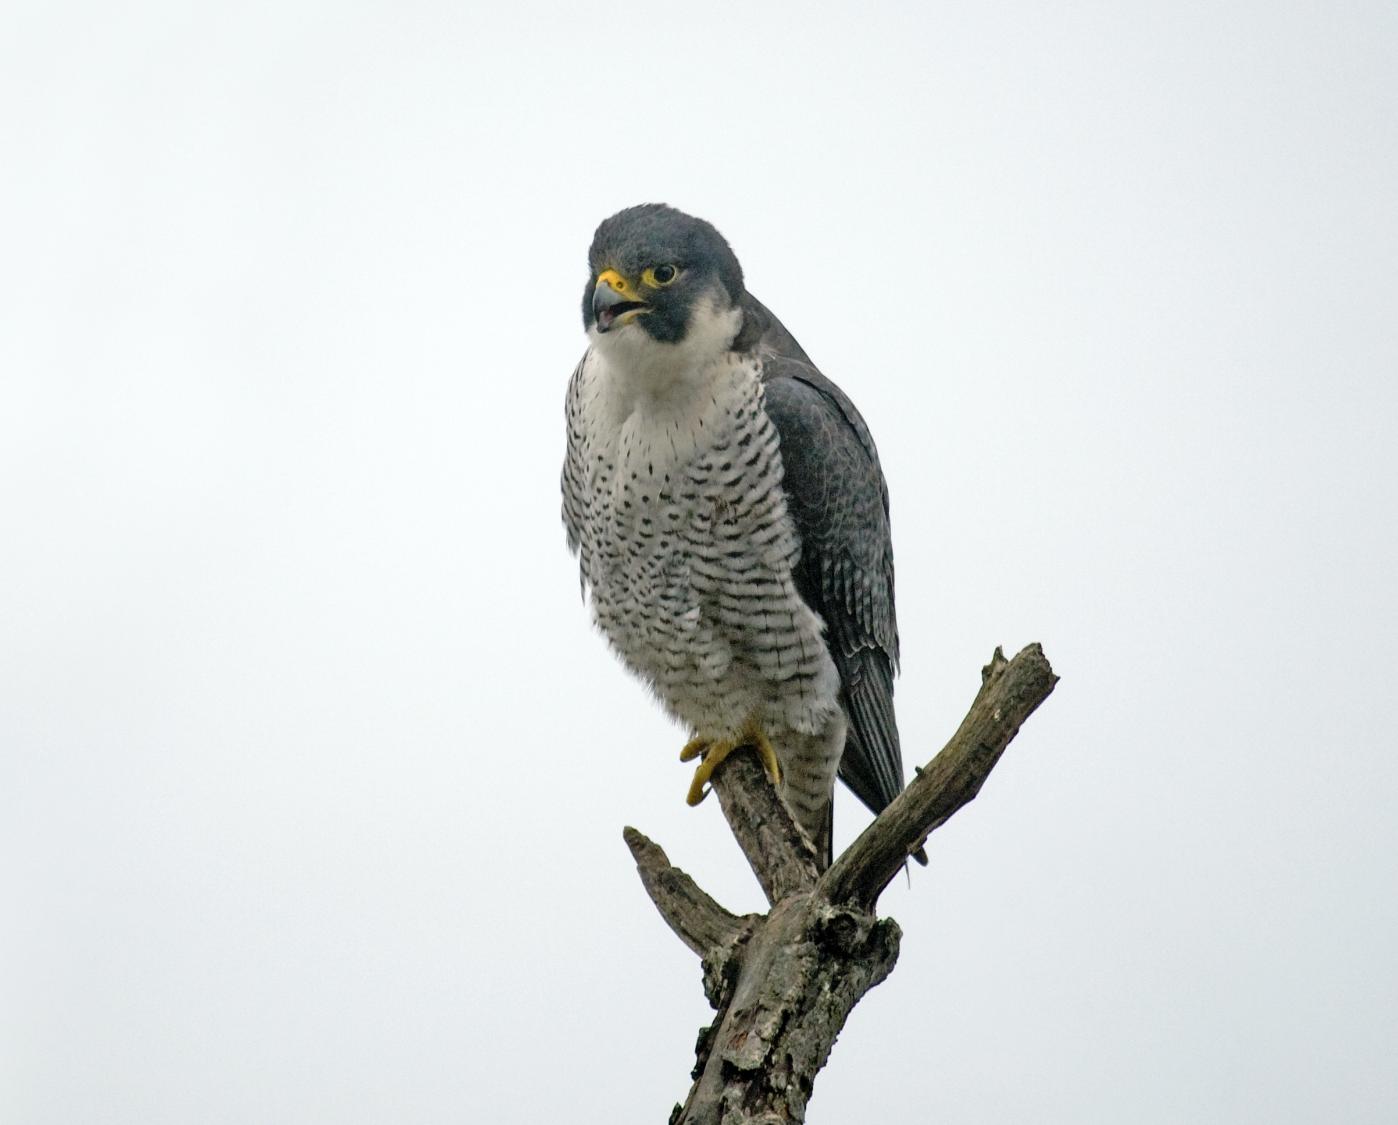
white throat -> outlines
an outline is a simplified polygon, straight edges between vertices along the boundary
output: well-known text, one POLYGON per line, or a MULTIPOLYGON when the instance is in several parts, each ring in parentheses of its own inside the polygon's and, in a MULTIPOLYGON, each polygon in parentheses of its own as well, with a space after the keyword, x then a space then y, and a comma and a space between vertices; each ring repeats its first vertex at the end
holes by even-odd
POLYGON ((681 341, 673 343, 660 342, 648 334, 638 319, 603 334, 592 327, 588 332, 593 350, 605 363, 614 391, 631 400, 666 398, 694 387, 709 378, 716 364, 725 358, 742 325, 742 309, 730 305, 715 291, 702 295, 692 312, 687 332, 681 341))

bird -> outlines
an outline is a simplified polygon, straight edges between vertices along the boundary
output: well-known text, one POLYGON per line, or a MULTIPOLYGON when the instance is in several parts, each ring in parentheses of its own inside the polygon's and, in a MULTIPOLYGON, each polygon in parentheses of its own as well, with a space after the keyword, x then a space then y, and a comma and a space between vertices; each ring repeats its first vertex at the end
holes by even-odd
POLYGON ((892 691, 899 658, 888 491, 871 431, 847 394, 820 371, 784 325, 745 286, 742 265, 713 224, 662 203, 628 206, 599 224, 590 245, 581 313, 589 347, 567 383, 562 515, 568 547, 578 558, 581 586, 595 622, 623 663, 690 734, 681 761, 699 760, 686 799, 701 802, 716 766, 739 747, 751 747, 824 868, 831 863, 833 786, 837 775, 874 814, 882 810, 903 788, 903 766, 892 691))

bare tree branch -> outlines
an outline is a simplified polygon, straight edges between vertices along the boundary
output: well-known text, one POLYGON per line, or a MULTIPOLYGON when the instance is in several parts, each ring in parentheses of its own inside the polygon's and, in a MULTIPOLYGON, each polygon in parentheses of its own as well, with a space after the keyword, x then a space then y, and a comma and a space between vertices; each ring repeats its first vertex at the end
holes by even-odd
POLYGON ((720 766, 711 780, 725 815, 769 902, 774 905, 789 895, 811 889, 820 873, 814 848, 800 829, 768 780, 755 754, 740 753, 731 756, 720 766))
POLYGON ((643 885, 665 921, 687 946, 702 958, 735 942, 750 930, 756 916, 739 917, 728 911, 705 892, 683 871, 671 865, 664 851, 635 828, 625 827, 624 838, 634 857, 643 885))
POLYGON ((975 796, 1022 723, 1052 691, 1057 679, 1037 643, 1007 662, 999 648, 983 671, 981 688, 956 734, 910 785, 821 877, 813 848, 792 820, 753 754, 731 755, 711 780, 736 837, 773 907, 766 917, 732 915, 671 864, 662 849, 631 827, 624 832, 645 886, 665 921, 703 960, 705 991, 718 1016, 699 1036, 693 1086, 684 1105, 675 1107, 670 1125, 772 1125, 803 1121, 813 1082, 855 1003, 890 973, 897 959, 900 930, 891 919, 876 920, 873 908, 882 889, 932 832, 975 796))
POLYGON ((820 882, 820 892, 832 901, 872 906, 886 885, 903 866, 908 856, 925 842, 928 835, 974 797, 1022 724, 1052 691, 1058 680, 1038 644, 1032 644, 1007 663, 999 648, 983 672, 983 684, 965 719, 946 746, 835 862, 820 882))

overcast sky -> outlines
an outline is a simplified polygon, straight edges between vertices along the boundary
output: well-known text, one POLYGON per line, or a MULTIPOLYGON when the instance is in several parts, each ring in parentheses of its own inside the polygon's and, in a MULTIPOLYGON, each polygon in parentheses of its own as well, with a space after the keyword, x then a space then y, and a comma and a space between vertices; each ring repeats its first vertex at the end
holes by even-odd
MULTIPOLYGON (((972 804, 931 840, 931 863, 884 897, 906 934, 897 971, 858 1007, 813 1093, 812 1124, 1388 1122, 1398 1119, 1398 750, 1392 700, 1398 607, 1398 12, 1391 3, 838 5, 490 5, 433 4, 25 5, 0 30, 0 1119, 3 1125, 248 1123, 661 1122, 687 1089, 695 1031, 709 1019, 695 959, 662 924, 636 880, 620 831, 635 823, 732 910, 762 902, 714 802, 688 810, 682 740, 591 629, 557 515, 564 384, 585 343, 578 313, 592 228, 622 205, 661 199, 713 220, 735 246, 752 288, 862 408, 891 484, 904 664, 897 702, 908 764, 930 758, 959 722, 992 648, 1041 641, 1063 680, 972 804)), ((837 845, 868 819, 842 795, 837 845)))

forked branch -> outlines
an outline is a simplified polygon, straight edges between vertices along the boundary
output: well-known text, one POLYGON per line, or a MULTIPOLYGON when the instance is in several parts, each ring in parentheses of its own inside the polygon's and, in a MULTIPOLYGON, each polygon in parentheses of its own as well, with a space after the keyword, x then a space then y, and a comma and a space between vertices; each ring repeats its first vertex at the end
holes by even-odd
POLYGON ((822 875, 812 848, 767 780, 754 755, 731 755, 711 778, 733 832, 774 909, 765 916, 731 914, 670 863, 663 850, 632 828, 624 833, 646 889, 665 921, 703 960, 705 992, 719 1015, 700 1035, 694 1084, 684 1105, 675 1107, 671 1125, 764 1125, 803 1120, 812 1084, 854 1004, 891 971, 897 957, 899 929, 890 919, 876 920, 873 909, 882 890, 929 835, 975 796, 1024 721, 1052 691, 1057 680, 1039 645, 1034 643, 1007 662, 999 648, 982 672, 982 685, 965 719, 945 747, 822 875))

